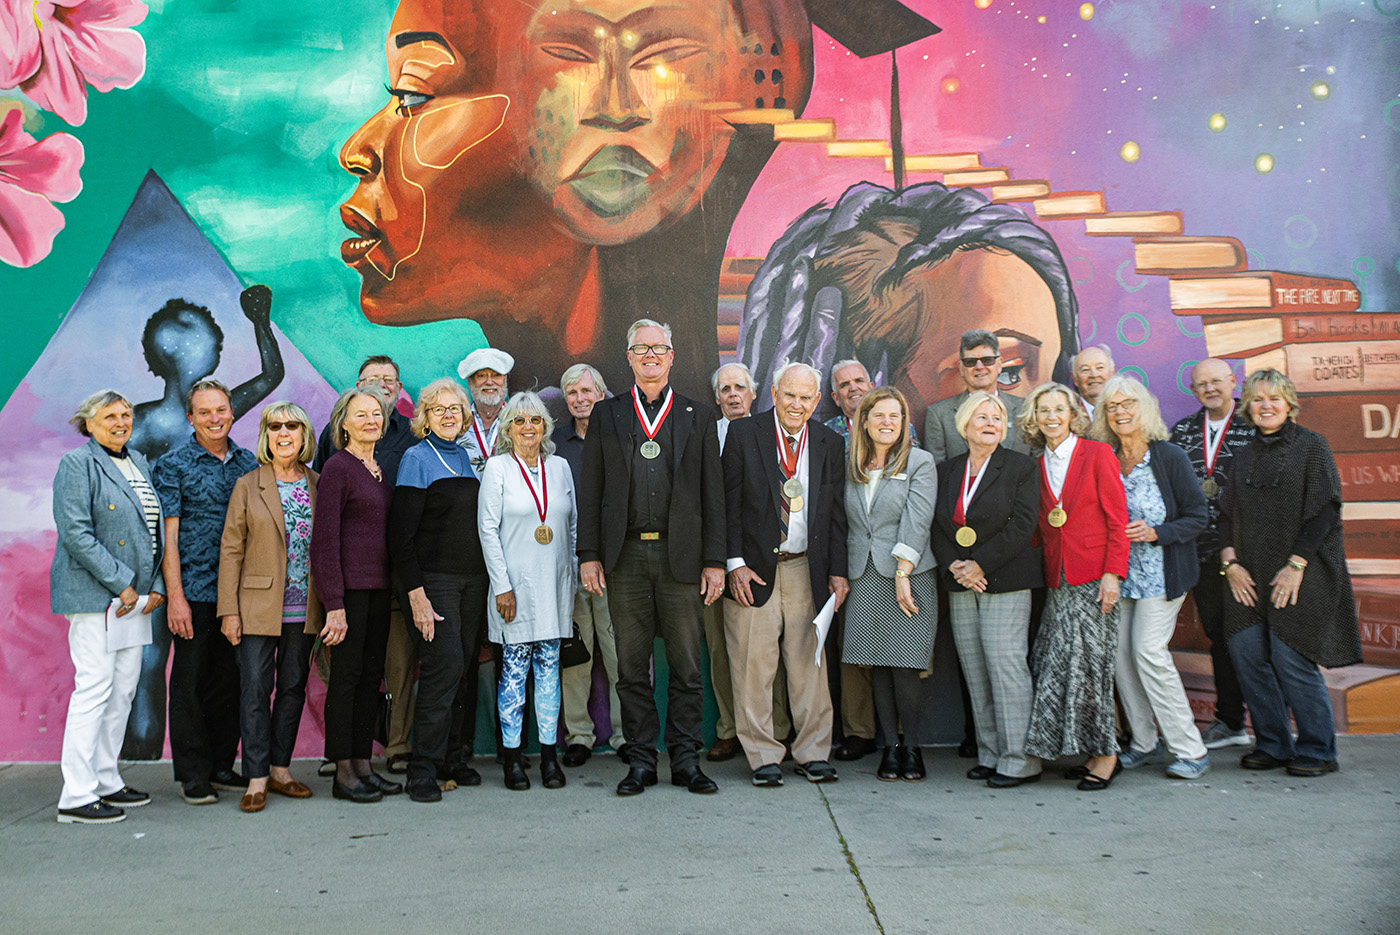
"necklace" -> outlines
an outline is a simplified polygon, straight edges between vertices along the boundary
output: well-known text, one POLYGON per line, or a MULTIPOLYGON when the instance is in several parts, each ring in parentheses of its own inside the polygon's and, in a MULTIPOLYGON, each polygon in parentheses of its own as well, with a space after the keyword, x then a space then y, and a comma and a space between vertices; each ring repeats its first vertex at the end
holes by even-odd
POLYGON ((356 454, 355 456, 365 467, 370 474, 378 482, 382 482, 383 476, 382 471, 372 457, 366 458, 356 454))

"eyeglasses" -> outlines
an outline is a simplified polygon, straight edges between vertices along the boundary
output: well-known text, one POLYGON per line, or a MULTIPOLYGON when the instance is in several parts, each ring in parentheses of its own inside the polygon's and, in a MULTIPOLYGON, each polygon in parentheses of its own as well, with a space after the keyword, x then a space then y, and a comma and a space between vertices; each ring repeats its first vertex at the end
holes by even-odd
POLYGON ((990 356, 970 357, 961 357, 961 365, 966 368, 971 369, 979 364, 984 367, 991 368, 999 358, 999 354, 990 356))
POLYGON ((1035 413, 1038 416, 1043 416, 1047 417, 1056 415, 1063 416, 1069 413, 1070 409, 1065 406, 1057 406, 1052 408, 1036 408, 1035 413))
POLYGON ((400 381, 396 378, 382 377, 364 377, 359 380, 359 385, 363 386, 367 384, 372 384, 384 386, 395 386, 400 385, 400 381))
POLYGON ((428 414, 439 418, 449 413, 456 416, 461 416, 465 409, 460 405, 455 404, 447 406, 440 405, 431 407, 427 410, 428 414))
POLYGON ((1198 381, 1191 384, 1193 389, 1204 389, 1224 386, 1231 381, 1222 377, 1207 381, 1198 381))
POLYGON ((1137 408, 1138 402, 1136 399, 1125 399, 1120 402, 1111 402, 1104 405, 1105 412, 1110 413, 1114 413, 1119 411, 1128 412, 1132 412, 1137 408))
POLYGON ((672 351, 673 348, 669 345, 663 344, 637 344, 629 347, 628 350, 633 356, 642 357, 652 354, 658 357, 664 356, 672 351))
POLYGON ((527 424, 534 426, 538 426, 543 425, 543 419, 539 416, 517 416, 512 420, 512 424, 516 426, 523 426, 527 424))
POLYGON ((287 422, 268 422, 266 428, 269 433, 276 433, 284 429, 292 430, 301 428, 303 426, 298 422, 291 421, 287 422))

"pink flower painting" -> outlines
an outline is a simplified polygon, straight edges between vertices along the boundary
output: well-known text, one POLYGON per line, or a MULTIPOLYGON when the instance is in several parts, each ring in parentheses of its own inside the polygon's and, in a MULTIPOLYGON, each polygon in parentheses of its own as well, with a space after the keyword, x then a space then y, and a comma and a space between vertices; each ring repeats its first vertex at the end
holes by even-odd
POLYGON ((148 7, 138 0, 0 0, 0 88, 17 86, 40 107, 49 110, 74 127, 86 121, 88 86, 102 92, 131 87, 144 75, 146 51, 143 38, 131 28, 143 21, 148 7))
POLYGON ((65 223, 64 215, 52 203, 71 201, 81 190, 80 169, 85 158, 81 141, 66 133, 54 133, 39 142, 22 128, 22 111, 13 108, 0 119, 0 262, 19 267, 29 267, 46 257, 52 249, 54 239, 65 223))

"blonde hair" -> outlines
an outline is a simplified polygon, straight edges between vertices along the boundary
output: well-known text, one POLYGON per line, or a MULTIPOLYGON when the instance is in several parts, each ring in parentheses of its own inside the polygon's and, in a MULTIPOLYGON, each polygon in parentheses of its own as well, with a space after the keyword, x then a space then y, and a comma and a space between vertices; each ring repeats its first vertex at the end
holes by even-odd
POLYGON ((1262 369, 1249 374, 1244 383, 1241 393, 1240 407, 1246 420, 1251 425, 1255 425, 1249 411, 1249 405, 1253 398, 1264 389, 1282 396, 1289 405, 1288 418, 1295 421, 1300 411, 1299 402, 1295 385, 1287 375, 1275 369, 1262 369))
POLYGON ((873 453, 874 446, 866 429, 870 411, 877 403, 891 399, 897 400, 901 409, 902 421, 901 430, 882 471, 885 477, 904 472, 911 447, 909 418, 907 401, 901 391, 892 387, 878 387, 865 395, 859 405, 851 425, 848 446, 848 477, 853 483, 866 484, 870 481, 865 465, 873 453))
POLYGON ((1117 452, 1121 447, 1121 438, 1109 426, 1107 420, 1107 403, 1114 395, 1121 395, 1136 401, 1138 409, 1138 420, 1143 437, 1148 441, 1166 440, 1170 437, 1170 433, 1162 418, 1159 404, 1155 396, 1134 376, 1124 374, 1115 376, 1106 381, 1093 417, 1090 432, 1091 437, 1109 443, 1117 452))
POLYGON ((999 441, 1004 441, 1010 429, 1008 412, 1005 405, 997 395, 983 391, 977 391, 971 393, 957 409, 954 418, 955 429, 962 438, 967 440, 967 428, 977 408, 987 401, 993 403, 1002 416, 1002 437, 999 441))
POLYGON ((410 429, 417 438, 425 438, 429 431, 427 423, 427 410, 434 404, 439 404, 441 395, 448 394, 455 396, 462 408, 462 414, 459 425, 458 437, 466 430, 471 414, 470 402, 466 391, 460 384, 450 378, 444 377, 433 381, 422 388, 418 395, 415 407, 415 414, 410 423, 410 429))
POLYGON ((277 401, 265 406, 261 412, 258 438, 255 450, 256 460, 261 464, 271 464, 274 459, 271 452, 268 423, 275 418, 284 422, 293 421, 299 424, 302 430, 301 447, 296 460, 302 464, 312 462, 316 451, 316 435, 312 424, 308 415, 302 407, 290 401, 277 401))
POLYGON ((1069 431, 1078 436, 1084 436, 1090 425, 1090 421, 1077 393, 1070 388, 1061 383, 1051 381, 1036 387, 1028 396, 1022 408, 1022 413, 1018 427, 1022 438, 1031 448, 1044 448, 1046 444, 1045 438, 1037 423, 1036 412, 1040 399, 1052 393, 1062 393, 1066 398, 1071 415, 1069 431))
POLYGON ((389 405, 387 396, 378 386, 360 387, 356 386, 343 391, 332 409, 329 422, 332 432, 332 443, 337 450, 343 449, 348 442, 349 436, 343 425, 351 402, 358 396, 366 396, 375 400, 380 406, 386 429, 389 416, 389 405))

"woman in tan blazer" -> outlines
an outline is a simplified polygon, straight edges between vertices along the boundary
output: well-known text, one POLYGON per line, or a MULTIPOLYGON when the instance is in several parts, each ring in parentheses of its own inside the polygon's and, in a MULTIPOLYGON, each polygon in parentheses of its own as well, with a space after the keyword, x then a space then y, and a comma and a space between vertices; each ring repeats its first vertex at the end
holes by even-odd
POLYGON ((289 769, 303 709, 312 640, 322 626, 324 614, 310 581, 311 522, 318 475, 307 466, 314 456, 316 435, 304 410, 289 402, 276 402, 263 409, 256 452, 260 467, 238 479, 232 492, 221 543, 217 613, 222 618, 222 631, 236 649, 241 676, 241 724, 244 772, 250 784, 239 805, 244 812, 262 811, 268 790, 294 798, 311 797, 312 789, 292 778, 289 769))

